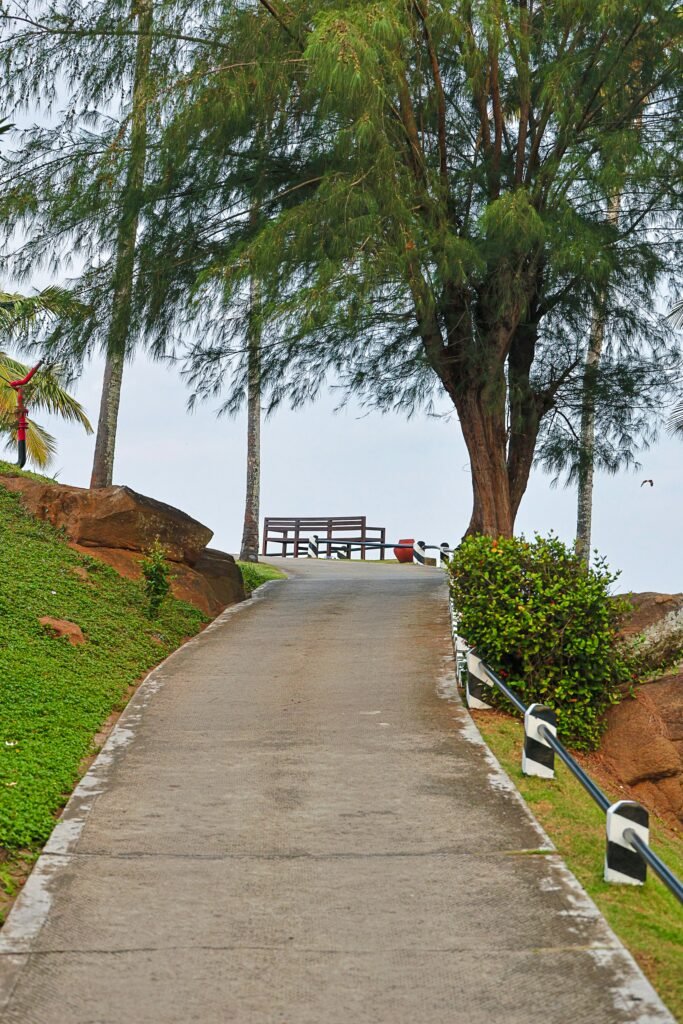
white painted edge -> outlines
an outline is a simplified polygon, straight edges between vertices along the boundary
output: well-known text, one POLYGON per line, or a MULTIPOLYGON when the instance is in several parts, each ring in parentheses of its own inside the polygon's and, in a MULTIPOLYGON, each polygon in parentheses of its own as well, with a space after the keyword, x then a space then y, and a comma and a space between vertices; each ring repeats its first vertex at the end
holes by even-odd
MULTIPOLYGON (((609 969, 614 977, 614 985, 609 988, 610 997, 624 1024, 678 1024, 630 952, 613 930, 600 910, 557 852, 554 845, 513 782, 486 743, 461 699, 454 674, 455 656, 445 658, 444 675, 437 683, 437 695, 457 706, 457 726, 462 736, 473 745, 483 748, 484 757, 489 767, 489 786, 504 792, 518 803, 542 840, 539 850, 552 851, 552 856, 543 859, 559 876, 562 890, 571 904, 565 914, 602 921, 605 938, 597 947, 586 950, 597 967, 609 969)), ((545 880, 545 888, 556 888, 551 876, 545 880)), ((452 626, 454 614, 449 600, 449 613, 452 626)), ((455 651, 455 642, 451 631, 450 639, 455 651)), ((596 855, 601 855, 596 842, 596 855)))
POLYGON ((8 915, 0 934, 0 967, 4 968, 0 977, 0 1010, 6 1006, 14 987, 14 969, 21 967, 46 921, 52 904, 51 888, 56 878, 71 862, 89 815, 99 796, 107 788, 114 765, 132 742, 149 704, 165 684, 165 669, 172 660, 192 648, 205 642, 205 638, 235 615, 248 609, 264 598, 273 585, 285 582, 285 580, 270 580, 258 587, 249 598, 226 609, 203 630, 174 651, 147 675, 127 705, 92 765, 76 786, 21 892, 8 915))

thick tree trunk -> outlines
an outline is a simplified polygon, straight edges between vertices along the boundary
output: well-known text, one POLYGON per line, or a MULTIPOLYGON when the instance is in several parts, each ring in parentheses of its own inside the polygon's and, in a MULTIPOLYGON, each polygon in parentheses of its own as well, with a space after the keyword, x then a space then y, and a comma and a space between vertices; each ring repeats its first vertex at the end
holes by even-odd
MULTIPOLYGON (((588 567, 590 563, 593 500, 596 403, 595 389, 604 342, 605 328, 604 305, 607 292, 605 288, 595 303, 592 315, 589 342, 584 371, 578 476, 576 552, 588 567)), ((617 192, 611 199, 607 215, 608 223, 614 226, 618 224, 621 194, 617 192)))
POLYGON ((531 385, 530 375, 537 341, 537 323, 533 318, 527 323, 520 325, 510 349, 508 364, 508 396, 510 424, 507 461, 512 519, 514 523, 523 496, 526 490, 532 467, 541 419, 547 407, 531 385))
POLYGON ((474 389, 470 389, 456 396, 456 405, 464 438, 469 453, 473 493, 473 511, 466 535, 483 533, 494 537, 512 537, 513 522, 506 454, 505 402, 503 397, 495 400, 474 389))
POLYGON ((103 386, 96 440, 93 470, 90 485, 92 489, 112 486, 116 433, 116 427, 120 402, 124 360, 123 354, 113 352, 107 355, 103 381, 103 386))
POLYGON ((257 562, 259 549, 260 483, 260 436, 261 414, 260 333, 254 322, 254 313, 258 304, 258 288, 252 278, 250 285, 250 308, 251 322, 249 326, 248 360, 247 415, 247 455, 246 494, 244 520, 240 557, 242 561, 257 562))
POLYGON ((131 324, 136 247, 142 186, 144 182, 147 144, 147 110, 149 99, 148 91, 152 44, 153 0, 133 0, 132 11, 139 32, 136 50, 132 102, 130 156, 122 198, 122 214, 117 234, 113 280, 113 310, 105 348, 106 361, 91 481, 91 488, 112 486, 114 455, 123 368, 131 324))

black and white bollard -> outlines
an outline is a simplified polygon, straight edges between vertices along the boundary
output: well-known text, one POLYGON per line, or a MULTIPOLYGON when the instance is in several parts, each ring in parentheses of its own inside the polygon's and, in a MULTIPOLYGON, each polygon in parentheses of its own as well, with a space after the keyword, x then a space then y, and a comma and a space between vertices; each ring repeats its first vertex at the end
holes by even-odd
POLYGON ((636 802, 628 800, 621 800, 609 807, 606 813, 606 830, 607 840, 604 871, 604 880, 611 883, 642 885, 646 879, 647 869, 645 861, 631 845, 628 838, 629 832, 637 836, 645 843, 649 845, 649 816, 647 810, 636 802))
POLYGON ((415 563, 422 565, 426 565, 426 546, 424 541, 415 541, 413 548, 413 559, 415 563))
POLYGON ((537 776, 543 778, 554 778, 554 764, 555 752, 543 735, 539 728, 542 726, 556 736, 556 716, 553 710, 543 705, 534 703, 527 708, 524 717, 524 725, 525 735, 522 758, 522 770, 524 775, 537 776))
POLYGON ((335 558, 341 560, 346 560, 350 559, 350 555, 347 550, 343 548, 338 547, 333 549, 333 553, 335 558))
POLYGON ((466 704, 470 708, 480 710, 487 710, 492 707, 486 700, 491 683, 481 667, 481 659, 468 650, 466 657, 467 669, 465 687, 466 704))
POLYGON ((319 558, 319 546, 318 535, 314 535, 308 539, 308 543, 307 558, 319 558))
POLYGON ((449 560, 450 556, 452 552, 447 542, 443 542, 440 546, 440 554, 439 559, 442 566, 447 564, 449 560))

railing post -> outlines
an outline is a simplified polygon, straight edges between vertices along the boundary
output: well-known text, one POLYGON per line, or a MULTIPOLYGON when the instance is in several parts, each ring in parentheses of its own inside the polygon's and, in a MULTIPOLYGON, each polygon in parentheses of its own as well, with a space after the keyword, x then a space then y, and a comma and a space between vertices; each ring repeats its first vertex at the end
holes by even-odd
POLYGON ((634 801, 620 800, 608 808, 606 814, 606 850, 604 870, 604 880, 611 883, 641 885, 646 881, 647 865, 640 855, 630 844, 626 834, 631 831, 649 845, 649 816, 646 809, 634 801))
POLYGON ((443 542, 440 546, 440 563, 442 566, 447 564, 448 562, 451 549, 450 548, 448 542, 443 542))
POLYGON ((415 563, 422 565, 426 565, 426 546, 424 541, 416 541, 413 546, 413 559, 415 563))
POLYGON ((547 778, 554 778, 554 764, 555 754, 553 749, 539 730, 542 725, 555 736, 557 732, 555 711, 541 704, 533 703, 527 709, 524 716, 524 728, 525 734, 522 758, 522 770, 525 775, 547 778))
POLYGON ((308 541, 308 545, 307 558, 318 558, 319 554, 318 535, 314 534, 308 541))
POLYGON ((467 669, 465 687, 466 703, 469 708, 480 710, 486 710, 491 709, 492 705, 486 702, 485 698, 490 690, 490 684, 488 678, 481 668, 481 659, 468 650, 467 657, 467 669))

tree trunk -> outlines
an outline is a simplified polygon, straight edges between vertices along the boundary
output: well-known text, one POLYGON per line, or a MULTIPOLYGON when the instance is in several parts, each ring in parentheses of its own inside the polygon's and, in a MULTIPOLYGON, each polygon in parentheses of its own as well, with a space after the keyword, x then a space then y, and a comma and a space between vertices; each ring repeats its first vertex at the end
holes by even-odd
MULTIPOLYGON (((588 568, 590 562, 590 554, 592 523, 596 405, 595 389, 604 342, 605 328, 605 317, 604 306, 607 295, 606 286, 596 300, 592 314, 589 342, 584 371, 582 411, 580 433, 578 478, 576 552, 588 568)), ((621 195, 618 191, 611 199, 607 215, 608 223, 615 227, 618 223, 621 195)))
POLYGON ((90 485, 92 489, 111 486, 113 477, 113 469, 116 435, 116 430, 120 401, 124 361, 124 354, 112 352, 107 356, 104 373, 102 395, 96 439, 93 469, 90 485))
POLYGON ((91 481, 91 488, 107 487, 112 485, 115 446, 123 367, 128 345, 132 311, 135 257, 142 189, 144 182, 147 145, 147 111, 149 100, 148 88, 152 46, 153 0, 134 0, 131 12, 136 21, 139 34, 136 49, 132 100, 130 156, 123 193, 121 197, 122 213, 117 234, 113 280, 113 306, 105 350, 106 360, 91 481))
POLYGON ((240 557, 242 561, 257 562, 259 549, 260 485, 260 436, 261 414, 260 332, 254 319, 259 300, 258 287, 253 278, 250 282, 250 317, 248 347, 247 424, 247 457, 246 494, 244 520, 240 557))
POLYGON ((513 532, 513 518, 510 497, 509 480, 506 461, 506 435, 504 390, 502 398, 482 394, 480 390, 469 389, 456 396, 456 406, 464 439, 468 450, 472 477, 473 499, 473 511, 466 535, 483 533, 495 537, 511 537, 513 532))

